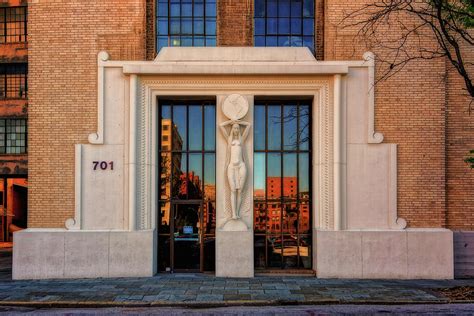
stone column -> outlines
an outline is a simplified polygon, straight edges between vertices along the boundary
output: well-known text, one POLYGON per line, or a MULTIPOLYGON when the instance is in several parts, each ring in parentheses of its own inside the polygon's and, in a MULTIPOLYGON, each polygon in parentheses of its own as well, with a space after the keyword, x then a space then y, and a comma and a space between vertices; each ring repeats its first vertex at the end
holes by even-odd
POLYGON ((216 255, 216 277, 254 277, 253 211, 253 96, 244 96, 233 94, 231 95, 217 95, 217 110, 216 117, 217 121, 216 158, 216 198, 217 210, 216 255), (239 149, 242 148, 242 155, 245 172, 237 164, 239 149), (245 182, 238 183, 245 176, 245 182), (235 180, 232 189, 230 181, 235 180), (229 172, 229 166, 234 169, 229 172), (231 160, 231 152, 234 156, 231 160), (234 206, 240 204, 240 208, 234 206), (237 203, 232 206, 233 201, 237 203))

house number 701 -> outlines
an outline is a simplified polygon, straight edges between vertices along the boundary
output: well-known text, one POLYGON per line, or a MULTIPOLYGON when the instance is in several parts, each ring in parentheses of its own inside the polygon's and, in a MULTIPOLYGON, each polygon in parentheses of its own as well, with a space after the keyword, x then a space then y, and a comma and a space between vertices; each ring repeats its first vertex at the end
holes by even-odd
POLYGON ((114 168, 113 161, 108 162, 106 161, 93 161, 93 170, 99 170, 97 169, 104 170, 109 170, 107 169, 113 170, 114 168))

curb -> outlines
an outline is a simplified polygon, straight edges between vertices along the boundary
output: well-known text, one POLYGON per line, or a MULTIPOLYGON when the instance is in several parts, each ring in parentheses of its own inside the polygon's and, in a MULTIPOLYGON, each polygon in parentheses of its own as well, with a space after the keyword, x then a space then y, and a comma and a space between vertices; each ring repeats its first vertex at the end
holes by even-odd
POLYGON ((75 301, 51 301, 47 302, 33 301, 0 301, 0 306, 36 307, 39 308, 96 308, 119 307, 179 307, 202 308, 241 306, 276 306, 299 305, 405 305, 428 304, 474 304, 474 300, 456 300, 454 301, 445 299, 439 300, 424 300, 420 301, 400 300, 393 301, 379 300, 349 300, 327 299, 321 299, 319 300, 296 301, 274 300, 260 300, 218 301, 179 301, 175 302, 165 301, 161 301, 141 302, 143 301, 131 302, 99 301, 85 301, 81 302, 75 301))

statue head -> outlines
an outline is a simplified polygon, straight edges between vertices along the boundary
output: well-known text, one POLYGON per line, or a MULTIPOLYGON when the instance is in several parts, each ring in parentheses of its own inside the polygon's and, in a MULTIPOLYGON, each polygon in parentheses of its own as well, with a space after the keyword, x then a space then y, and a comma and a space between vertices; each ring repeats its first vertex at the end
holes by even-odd
POLYGON ((232 126, 231 132, 231 136, 233 137, 236 136, 240 136, 240 125, 236 123, 235 122, 232 126))

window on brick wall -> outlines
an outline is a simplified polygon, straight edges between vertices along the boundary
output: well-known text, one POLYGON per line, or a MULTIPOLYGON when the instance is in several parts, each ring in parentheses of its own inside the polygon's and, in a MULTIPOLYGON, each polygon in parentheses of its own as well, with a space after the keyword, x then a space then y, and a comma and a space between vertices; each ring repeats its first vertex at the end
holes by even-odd
POLYGON ((163 47, 172 46, 216 46, 216 0, 157 0, 157 7, 156 11, 157 15, 156 23, 157 45, 157 52, 163 47))
POLYGON ((27 7, 7 7, 5 8, 0 8, 0 43, 8 43, 27 42, 27 7))
POLYGON ((27 63, 11 63, 9 64, 0 64, 0 98, 10 98, 23 99, 27 98, 27 74, 28 70, 27 63))
POLYGON ((27 152, 27 123, 26 119, 0 119, 0 154, 23 154, 27 152))
POLYGON ((254 40, 255 46, 283 46, 308 47, 314 53, 315 49, 314 12, 314 0, 255 0, 254 33, 254 40))

